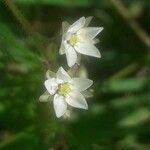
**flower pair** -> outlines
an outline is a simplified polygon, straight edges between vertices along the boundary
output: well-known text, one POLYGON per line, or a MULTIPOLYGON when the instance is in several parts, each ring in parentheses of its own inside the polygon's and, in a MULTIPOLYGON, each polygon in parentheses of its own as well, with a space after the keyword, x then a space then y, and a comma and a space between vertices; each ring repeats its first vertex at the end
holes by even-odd
MULTIPOLYGON (((56 74, 50 71, 47 71, 46 76, 47 74, 47 78, 44 84, 47 90, 45 94, 40 97, 40 101, 47 101, 50 96, 54 97, 53 98, 53 104, 56 115, 58 117, 64 116, 68 109, 68 106, 70 106, 83 109, 88 109, 88 105, 85 99, 85 93, 88 88, 93 84, 93 81, 89 79, 79 78, 71 78, 67 72, 61 67, 60 67, 57 72, 56 74)), ((81 54, 83 54, 99 58, 101 57, 101 55, 97 48, 96 49, 95 45, 97 42, 99 40, 94 38, 104 29, 101 27, 88 27, 89 24, 92 18, 93 17, 84 18, 86 17, 81 17, 81 18, 71 25, 70 26, 67 22, 63 22, 62 27, 63 27, 63 31, 62 40, 59 52, 62 56, 62 54, 66 54, 67 62, 69 67, 72 67, 78 60, 77 56, 81 54)))

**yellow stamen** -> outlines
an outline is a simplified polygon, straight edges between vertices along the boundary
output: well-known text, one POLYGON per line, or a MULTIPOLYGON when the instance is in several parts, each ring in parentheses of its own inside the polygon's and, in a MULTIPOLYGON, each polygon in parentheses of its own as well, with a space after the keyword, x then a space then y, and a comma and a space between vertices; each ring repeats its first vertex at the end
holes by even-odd
POLYGON ((67 83, 61 83, 63 84, 59 84, 58 87, 58 94, 65 96, 71 91, 70 85, 67 83))
POLYGON ((69 43, 73 46, 77 43, 78 39, 77 40, 77 35, 76 34, 72 34, 69 40, 69 43))

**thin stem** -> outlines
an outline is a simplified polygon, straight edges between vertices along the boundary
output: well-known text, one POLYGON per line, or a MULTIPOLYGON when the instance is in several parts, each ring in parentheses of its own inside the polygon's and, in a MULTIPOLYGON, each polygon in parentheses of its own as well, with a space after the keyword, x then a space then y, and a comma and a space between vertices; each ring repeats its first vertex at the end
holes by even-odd
POLYGON ((124 68, 120 70, 109 78, 109 80, 119 79, 125 77, 133 72, 137 69, 138 69, 139 65, 138 63, 132 63, 130 64, 124 68))
MULTIPOLYGON (((33 45, 39 53, 41 57, 42 62, 40 62, 46 65, 43 65, 44 71, 50 68, 49 59, 45 50, 45 46, 44 45, 46 40, 43 36, 38 33, 34 31, 30 23, 24 16, 20 10, 18 8, 13 1, 14 0, 4 0, 4 1, 6 5, 9 9, 18 22, 21 24, 24 30, 28 35, 31 40, 33 45)), ((47 141, 50 139, 46 136, 45 135, 45 130, 43 128, 43 124, 45 124, 46 126, 47 122, 46 117, 50 119, 49 120, 49 122, 51 118, 49 116, 48 117, 46 112, 45 114, 45 108, 44 110, 41 104, 37 103, 36 107, 37 105, 38 120, 37 125, 38 131, 40 135, 40 142, 39 146, 42 148, 45 147, 49 147, 48 146, 47 142, 45 145, 45 141, 47 141), (45 117, 43 117, 44 115, 45 117)), ((10 143, 14 142, 18 139, 24 136, 25 135, 24 131, 15 135, 9 140, 4 143, 3 142, 0 146, 0 148, 6 146, 10 143)), ((49 148, 45 148, 47 149, 49 148)))
POLYGON ((113 5, 122 17, 129 25, 134 32, 145 46, 149 48, 150 48, 150 37, 140 26, 135 20, 132 19, 134 18, 130 18, 129 14, 127 9, 120 0, 111 0, 111 1, 113 5))
POLYGON ((29 38, 31 38, 31 41, 33 41, 33 44, 34 46, 43 58, 47 63, 47 64, 49 68, 49 63, 47 59, 47 54, 45 52, 44 41, 45 43, 45 38, 38 33, 34 31, 31 25, 28 20, 27 20, 19 9, 15 4, 13 1, 14 0, 4 0, 4 1, 6 5, 12 13, 13 15, 16 19, 21 25, 27 34, 28 34, 29 38))
POLYGON ((22 14, 18 8, 14 3, 13 0, 4 0, 4 1, 6 5, 11 11, 12 13, 18 21, 22 26, 23 28, 29 35, 33 33, 32 26, 30 24, 22 14))

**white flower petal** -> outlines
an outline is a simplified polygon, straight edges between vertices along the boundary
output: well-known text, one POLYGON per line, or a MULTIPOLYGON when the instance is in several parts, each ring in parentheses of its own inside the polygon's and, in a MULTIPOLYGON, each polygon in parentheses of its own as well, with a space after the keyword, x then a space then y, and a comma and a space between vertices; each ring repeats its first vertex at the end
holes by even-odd
POLYGON ((87 27, 80 29, 77 33, 77 34, 80 40, 81 38, 82 42, 84 40, 91 40, 97 36, 103 29, 102 27, 87 27))
POLYGON ((99 39, 95 38, 96 39, 93 39, 92 43, 95 44, 99 43, 99 39))
POLYGON ((66 33, 69 27, 70 26, 68 22, 64 21, 63 23, 62 21, 62 30, 63 34, 66 33))
POLYGON ((91 90, 86 90, 80 93, 86 98, 90 98, 93 97, 94 92, 93 89, 89 89, 91 90))
POLYGON ((86 18, 84 27, 87 27, 91 21, 93 17, 94 16, 90 16, 86 18))
POLYGON ((69 35, 70 37, 70 32, 68 35, 67 31, 69 27, 69 23, 65 21, 62 23, 62 30, 63 34, 62 32, 63 36, 62 34, 62 40, 61 45, 59 50, 59 54, 62 55, 65 53, 65 42, 64 42, 69 35))
POLYGON ((77 52, 82 54, 91 56, 100 58, 101 56, 101 55, 99 51, 93 44, 89 43, 78 43, 75 47, 75 49, 77 52))
POLYGON ((71 115, 71 111, 67 109, 64 115, 63 114, 64 119, 69 119, 71 115))
POLYGON ((52 95, 54 95, 56 93, 58 86, 58 84, 56 78, 54 78, 46 80, 44 84, 48 92, 52 95))
POLYGON ((46 75, 47 80, 48 79, 55 78, 56 76, 57 75, 53 72, 49 70, 47 70, 46 75))
POLYGON ((69 94, 66 98, 67 103, 72 106, 78 108, 84 109, 88 109, 88 105, 84 97, 81 93, 76 91, 73 91, 70 93, 69 94))
POLYGON ((74 88, 79 91, 80 91, 80 92, 85 90, 89 88, 93 83, 93 81, 89 79, 79 78, 72 78, 71 83, 73 87, 74 88))
POLYGON ((63 37, 64 45, 66 49, 69 45, 68 46, 68 41, 72 35, 72 33, 70 32, 68 32, 64 34, 63 37))
POLYGON ((58 118, 64 115, 67 109, 67 104, 63 96, 56 94, 55 94, 53 102, 54 108, 56 115, 58 118))
POLYGON ((63 40, 62 42, 59 50, 59 54, 62 55, 65 53, 65 48, 63 40))
POLYGON ((72 67, 77 61, 77 54, 72 46, 70 46, 66 49, 65 49, 67 61, 69 67, 72 67))
POLYGON ((70 37, 70 33, 63 33, 62 38, 61 45, 59 50, 59 54, 62 55, 65 53, 65 46, 66 42, 64 41, 68 40, 66 39, 70 37))
POLYGON ((57 79, 64 80, 62 81, 67 81, 71 79, 71 78, 65 70, 61 67, 60 67, 57 72, 56 75, 57 73, 57 79))
POLYGON ((47 102, 49 100, 50 96, 50 93, 49 95, 48 91, 44 92, 39 98, 39 101, 42 102, 47 102))
POLYGON ((68 32, 73 32, 73 33, 77 31, 82 28, 85 24, 85 17, 82 17, 74 23, 69 27, 68 32))

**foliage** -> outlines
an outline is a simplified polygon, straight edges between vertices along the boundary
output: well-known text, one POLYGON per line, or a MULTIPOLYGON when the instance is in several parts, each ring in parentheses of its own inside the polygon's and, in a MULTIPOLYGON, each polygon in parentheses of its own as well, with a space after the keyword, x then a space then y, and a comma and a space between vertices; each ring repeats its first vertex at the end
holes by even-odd
POLYGON ((122 8, 123 12, 117 9, 122 5, 115 0, 106 1, 104 0, 78 0, 74 2, 70 0, 16 0, 12 1, 6 0, 0 1, 0 119, 0 149, 8 150, 13 149, 17 150, 38 149, 43 150, 51 149, 108 150, 150 150, 150 91, 150 67, 149 69, 150 60, 149 49, 150 51, 148 32, 150 32, 149 24, 150 12, 149 14, 150 4, 147 0, 120 1, 128 11, 128 15, 122 8), (45 91, 43 84, 46 70, 48 69, 56 71, 61 64, 66 64, 65 57, 61 58, 58 53, 59 46, 61 41, 60 30, 62 21, 65 20, 72 22, 83 16, 94 16, 94 26, 103 26, 104 30, 100 37, 100 44, 97 45, 102 53, 102 59, 84 58, 81 73, 88 72, 88 77, 94 79, 95 83, 93 87, 94 91, 94 97, 88 99, 89 111, 74 110, 71 120, 56 119, 53 109, 52 104, 46 103, 40 103, 38 100, 39 96, 45 91))

